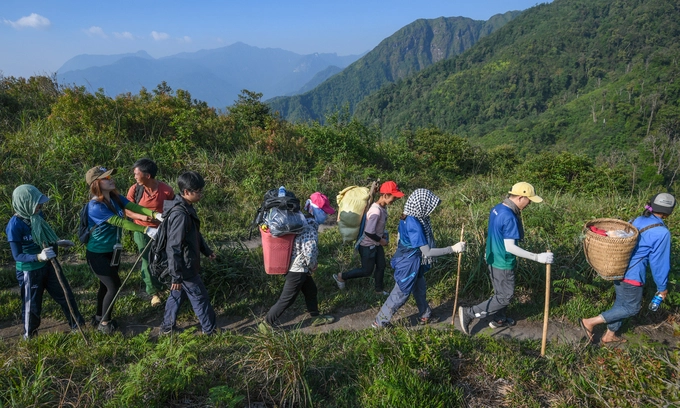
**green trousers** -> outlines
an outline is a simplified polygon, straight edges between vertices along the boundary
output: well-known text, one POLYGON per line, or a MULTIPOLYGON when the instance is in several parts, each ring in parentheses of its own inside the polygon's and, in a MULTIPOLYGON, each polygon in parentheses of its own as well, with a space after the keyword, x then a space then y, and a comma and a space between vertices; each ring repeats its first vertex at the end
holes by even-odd
MULTIPOLYGON (((142 278, 146 287, 146 292, 150 295, 154 295, 163 290, 164 288, 162 284, 154 277, 149 272, 149 250, 148 247, 142 258, 142 263, 141 268, 142 278)), ((140 252, 145 249, 150 239, 147 235, 141 232, 134 232, 133 238, 140 252)))

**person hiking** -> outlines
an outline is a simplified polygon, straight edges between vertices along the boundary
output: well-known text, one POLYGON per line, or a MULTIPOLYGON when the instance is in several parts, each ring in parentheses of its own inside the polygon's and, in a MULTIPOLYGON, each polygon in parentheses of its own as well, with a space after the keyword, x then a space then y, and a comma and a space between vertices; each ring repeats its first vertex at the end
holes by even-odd
POLYGON ((188 171, 181 174, 177 180, 179 191, 173 200, 165 200, 163 209, 166 216, 167 238, 166 249, 169 275, 172 280, 170 291, 165 307, 164 317, 160 327, 160 335, 171 335, 175 329, 177 315, 184 300, 188 298, 195 313, 200 323, 203 334, 210 335, 217 333, 216 314, 211 304, 207 289, 200 276, 201 262, 201 254, 212 260, 216 260, 216 255, 207 244, 200 231, 200 222, 194 205, 202 199, 205 181, 201 175, 194 171, 188 171))
POLYGON ((375 284, 375 292, 386 296, 390 293, 384 291, 383 279, 386 263, 384 247, 388 245, 388 237, 386 229, 387 215, 387 206, 405 195, 400 191, 394 181, 387 181, 380 186, 380 198, 367 210, 363 236, 359 237, 358 251, 361 259, 361 267, 353 269, 344 273, 332 274, 333 278, 340 289, 344 289, 347 280, 370 276, 374 274, 375 284))
POLYGON ((317 287, 312 277, 312 273, 318 268, 317 258, 318 254, 318 231, 319 225, 325 223, 329 214, 334 214, 335 210, 331 207, 327 196, 319 192, 314 192, 306 202, 304 207, 306 224, 301 232, 294 239, 290 265, 288 272, 285 276, 285 283, 279 299, 269 310, 263 322, 259 323, 259 330, 265 331, 275 326, 278 319, 288 307, 292 305, 300 292, 303 294, 308 312, 312 318, 312 325, 317 326, 331 323, 335 320, 333 316, 327 315, 320 315, 318 308, 317 287))
POLYGON ((535 189, 530 183, 520 182, 513 186, 506 199, 491 209, 489 217, 485 257, 494 293, 489 299, 477 305, 470 307, 459 306, 459 317, 461 329, 465 334, 470 334, 469 326, 474 318, 483 318, 487 316, 493 316, 488 325, 492 328, 496 328, 515 325, 515 320, 506 316, 505 312, 514 294, 515 282, 516 257, 520 257, 545 264, 552 264, 554 255, 550 252, 540 253, 532 253, 521 248, 516 244, 524 238, 524 231, 520 214, 531 202, 539 203, 544 200, 535 193, 535 189))
MULTIPOLYGON (((136 161, 133 166, 133 172, 136 183, 131 186, 127 193, 127 199, 151 210, 162 213, 164 201, 174 199, 174 192, 168 184, 155 179, 158 169, 155 162, 147 158, 143 158, 136 161)), ((157 278, 151 275, 149 271, 149 250, 142 254, 141 265, 141 272, 147 294, 151 296, 151 306, 155 307, 163 303, 159 295, 164 288, 157 278)), ((126 214, 135 223, 144 227, 158 227, 159 221, 150 217, 126 210, 126 214)), ((135 231, 132 236, 141 254, 151 240, 144 232, 135 231)))
POLYGON ((87 203, 88 225, 90 236, 87 242, 86 259, 90 268, 100 281, 99 289, 97 295, 97 304, 96 313, 91 322, 100 331, 107 334, 111 333, 117 328, 117 323, 111 319, 114 299, 121 285, 119 274, 119 262, 120 258, 122 229, 143 233, 153 238, 157 232, 157 227, 146 227, 133 223, 125 218, 125 211, 131 211, 159 221, 163 220, 162 214, 140 206, 120 195, 111 176, 116 173, 116 169, 107 169, 98 165, 88 170, 85 177, 92 199, 87 203))
POLYGON ((59 283, 59 277, 50 260, 56 257, 55 247, 69 248, 75 245, 72 241, 59 239, 46 220, 41 207, 50 200, 34 186, 25 184, 15 188, 12 195, 12 207, 15 213, 10 219, 5 229, 13 258, 16 264, 16 275, 20 287, 22 318, 24 329, 23 337, 27 339, 36 335, 41 322, 41 316, 43 295, 46 290, 62 310, 72 330, 76 330, 79 325, 84 325, 84 319, 79 311, 72 291, 64 275, 62 279, 64 287, 59 283), (73 309, 73 316, 68 307, 69 301, 73 309), (44 248, 43 242, 51 246, 44 248))
POLYGON ((675 197, 667 193, 661 193, 652 197, 645 206, 642 214, 631 222, 640 232, 638 242, 634 249, 623 279, 614 281, 615 299, 612 308, 594 317, 578 320, 589 341, 593 342, 593 329, 600 324, 607 324, 607 329, 600 341, 605 344, 614 344, 626 342, 626 339, 616 334, 625 319, 637 314, 641 308, 644 289, 646 279, 647 267, 651 270, 652 276, 657 288, 657 294, 663 301, 669 292, 667 288, 671 266, 671 234, 663 221, 672 213, 676 203, 675 197))
POLYGON ((419 324, 423 325, 428 323, 431 318, 431 311, 426 298, 426 282, 424 274, 429 270, 436 257, 454 253, 464 252, 466 248, 466 243, 461 241, 452 246, 441 248, 436 248, 430 220, 430 216, 442 200, 428 189, 418 188, 407 199, 398 227, 399 239, 397 249, 391 260, 391 265, 394 269, 395 285, 372 324, 373 328, 379 328, 389 325, 393 316, 400 307, 404 305, 410 295, 414 296, 419 311, 419 324))

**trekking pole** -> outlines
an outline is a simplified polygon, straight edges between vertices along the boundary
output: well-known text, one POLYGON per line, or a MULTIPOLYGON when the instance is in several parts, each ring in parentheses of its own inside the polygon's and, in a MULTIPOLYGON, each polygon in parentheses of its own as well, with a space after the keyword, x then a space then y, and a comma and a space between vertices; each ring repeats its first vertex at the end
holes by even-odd
MULTIPOLYGON (((89 346, 87 339, 75 314, 68 295, 64 281, 62 277, 62 269, 56 257, 50 260, 53 267, 57 276, 59 283, 63 291, 66 301, 71 317, 76 323, 78 330, 82 336, 86 345, 89 346)), ((50 247, 47 243, 43 243, 43 248, 48 248, 50 247)))
POLYGON ((118 290, 114 296, 106 311, 102 316, 107 316, 110 312, 120 292, 139 262, 146 252, 150 245, 153 240, 154 239, 150 239, 146 246, 140 253, 127 275, 121 284, 118 290))
MULTIPOLYGON (((545 303, 544 311, 543 330, 541 349, 541 356, 543 357, 545 354, 547 338, 548 323, 549 311, 550 293, 551 287, 551 264, 547 263, 546 266, 546 280, 545 303)), ((548 249, 547 252, 551 252, 548 249)))
MULTIPOLYGON (((455 317, 457 306, 459 290, 460 279, 462 252, 458 254, 457 276, 455 293, 453 311, 451 324, 454 325, 455 321, 454 317, 455 317)), ((462 224, 461 228, 460 241, 463 241, 464 229, 464 224, 462 224)))

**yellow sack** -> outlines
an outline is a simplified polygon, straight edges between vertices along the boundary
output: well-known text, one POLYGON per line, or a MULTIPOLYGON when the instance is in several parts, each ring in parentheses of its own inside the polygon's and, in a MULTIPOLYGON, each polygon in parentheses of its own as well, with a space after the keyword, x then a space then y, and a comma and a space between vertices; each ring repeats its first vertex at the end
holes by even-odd
POLYGON ((365 209, 369 199, 369 189, 365 187, 354 186, 350 186, 341 191, 337 196, 338 210, 338 224, 339 230, 344 242, 349 241, 353 241, 357 239, 365 209))

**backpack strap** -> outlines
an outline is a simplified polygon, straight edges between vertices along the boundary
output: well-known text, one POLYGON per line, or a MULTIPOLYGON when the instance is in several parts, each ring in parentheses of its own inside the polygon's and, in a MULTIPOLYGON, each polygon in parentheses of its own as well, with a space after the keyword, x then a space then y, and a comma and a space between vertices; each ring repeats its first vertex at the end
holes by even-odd
POLYGON ((134 202, 138 204, 141 200, 143 196, 144 192, 144 186, 139 184, 136 184, 134 194, 134 202))

